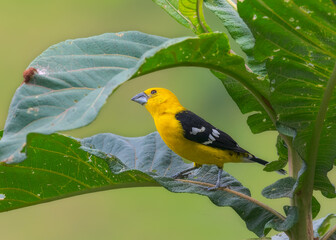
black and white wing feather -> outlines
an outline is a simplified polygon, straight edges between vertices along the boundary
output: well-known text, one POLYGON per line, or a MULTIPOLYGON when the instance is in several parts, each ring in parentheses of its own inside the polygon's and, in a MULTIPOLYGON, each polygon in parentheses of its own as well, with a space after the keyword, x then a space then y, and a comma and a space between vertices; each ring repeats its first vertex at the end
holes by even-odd
POLYGON ((176 119, 180 122, 184 131, 184 137, 189 140, 205 145, 224 150, 231 150, 235 152, 242 153, 250 153, 238 146, 237 142, 232 139, 229 135, 215 127, 197 115, 190 111, 186 110, 178 113, 175 115, 176 119))
MULTIPOLYGON (((224 150, 229 150, 233 151, 237 153, 244 153, 247 155, 243 158, 247 161, 254 162, 264 165, 266 165, 268 162, 254 156, 244 149, 239 146, 229 135, 222 131, 218 129, 197 115, 190 111, 185 110, 175 115, 176 119, 180 122, 184 131, 184 137, 189 140, 205 145, 224 150)), ((281 174, 286 174, 286 170, 281 169, 277 171, 281 174)))

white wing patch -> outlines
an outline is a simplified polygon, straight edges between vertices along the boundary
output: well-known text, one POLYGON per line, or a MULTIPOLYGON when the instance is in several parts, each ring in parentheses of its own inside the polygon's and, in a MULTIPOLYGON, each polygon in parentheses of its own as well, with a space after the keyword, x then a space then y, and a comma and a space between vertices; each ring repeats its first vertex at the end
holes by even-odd
POLYGON ((212 143, 214 141, 209 140, 204 142, 201 144, 207 145, 212 143))
POLYGON ((207 145, 210 144, 215 141, 216 141, 216 138, 219 138, 220 132, 219 133, 216 129, 212 129, 212 134, 209 134, 208 138, 209 139, 201 144, 207 145))
POLYGON ((210 139, 208 140, 215 141, 216 140, 214 136, 210 134, 209 134, 208 138, 210 139))
POLYGON ((212 134, 213 136, 218 138, 220 134, 216 129, 212 129, 212 134))
POLYGON ((195 135, 196 135, 201 132, 204 132, 206 130, 204 126, 203 126, 200 128, 192 127, 192 132, 191 130, 190 134, 195 135))

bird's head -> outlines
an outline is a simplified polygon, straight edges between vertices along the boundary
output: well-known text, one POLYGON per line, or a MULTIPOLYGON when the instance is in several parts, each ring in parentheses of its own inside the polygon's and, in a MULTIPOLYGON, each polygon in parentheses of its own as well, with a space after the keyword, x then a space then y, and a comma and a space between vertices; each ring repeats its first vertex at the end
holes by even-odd
POLYGON ((183 108, 179 102, 176 96, 170 91, 166 89, 162 88, 150 88, 134 96, 131 100, 136 102, 142 105, 144 105, 151 115, 160 114, 167 112, 171 112, 173 113, 179 111, 183 108))

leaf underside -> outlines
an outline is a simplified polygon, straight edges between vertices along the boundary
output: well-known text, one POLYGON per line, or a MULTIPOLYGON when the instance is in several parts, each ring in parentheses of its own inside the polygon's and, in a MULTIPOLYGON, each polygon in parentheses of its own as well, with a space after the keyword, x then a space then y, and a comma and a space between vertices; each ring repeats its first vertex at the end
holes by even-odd
POLYGON ((105 34, 98 36, 80 39, 68 40, 50 47, 33 61, 29 66, 37 70, 28 83, 22 84, 17 90, 11 103, 4 131, 4 135, 0 142, 0 161, 13 162, 22 161, 26 156, 19 151, 24 147, 27 134, 33 132, 49 134, 54 132, 72 129, 84 126, 94 120, 109 95, 121 82, 119 75, 135 67, 142 55, 146 52, 160 45, 169 39, 136 32, 123 32, 114 34, 105 34))
MULTIPOLYGON (((162 186, 172 192, 195 193, 209 197, 212 202, 218 206, 231 206, 246 223, 247 227, 259 236, 263 235, 268 232, 270 226, 283 230, 284 223, 271 213, 254 203, 228 192, 219 190, 210 192, 202 183, 216 184, 218 167, 205 165, 200 169, 195 171, 182 181, 172 179, 170 176, 193 165, 186 163, 166 146, 157 132, 142 137, 132 138, 123 137, 112 134, 101 134, 88 138, 80 140, 73 139, 59 134, 45 135, 33 133, 29 134, 26 148, 27 158, 23 163, 7 165, 3 163, 0 167, 0 180, 2 184, 0 190, 0 211, 8 211, 14 209, 85 193, 117 188, 148 186, 162 186), (272 222, 265 230, 264 227, 268 222, 272 222)), ((237 180, 225 172, 222 178, 222 183, 230 184, 230 189, 250 196, 249 190, 241 185, 237 180)), ((286 220, 286 230, 294 223, 286 220)), ((295 213, 291 213, 290 219, 295 218, 295 213)))

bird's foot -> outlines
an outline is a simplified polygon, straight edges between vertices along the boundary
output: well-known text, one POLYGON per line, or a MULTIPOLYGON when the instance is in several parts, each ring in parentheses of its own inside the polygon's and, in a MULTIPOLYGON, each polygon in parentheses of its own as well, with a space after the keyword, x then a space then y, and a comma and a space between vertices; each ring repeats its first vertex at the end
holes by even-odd
POLYGON ((230 189, 230 185, 228 184, 221 185, 220 183, 218 184, 217 182, 216 185, 212 187, 208 187, 207 190, 210 191, 218 190, 220 188, 226 188, 230 189))

